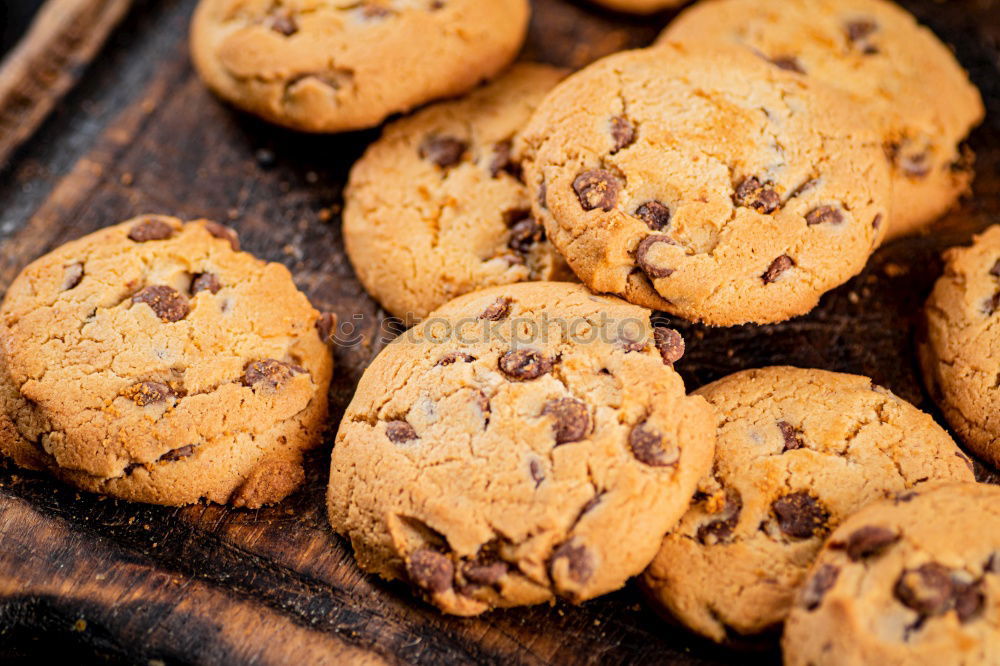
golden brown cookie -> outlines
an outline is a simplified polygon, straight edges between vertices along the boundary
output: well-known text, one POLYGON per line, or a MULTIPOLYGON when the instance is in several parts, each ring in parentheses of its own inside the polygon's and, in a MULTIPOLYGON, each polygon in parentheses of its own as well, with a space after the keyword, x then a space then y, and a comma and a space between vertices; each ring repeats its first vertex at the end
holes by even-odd
POLYGON ((1000 488, 986 484, 944 484, 899 494, 895 498, 874 503, 849 518, 834 532, 816 560, 788 618, 782 643, 786 666, 994 666, 1000 653, 1000 488))
POLYGON ((667 9, 678 7, 686 3, 689 0, 589 0, 594 3, 617 11, 638 14, 648 14, 667 9))
POLYGON ((705 49, 668 45, 659 48, 625 52, 608 57, 567 78, 546 98, 522 136, 520 147, 536 218, 543 221, 549 238, 583 282, 596 291, 616 294, 635 303, 713 325, 777 322, 810 311, 823 294, 859 272, 882 236, 889 198, 888 170, 878 138, 844 93, 800 79, 735 46, 705 49))
POLYGON ((495 287, 454 299, 385 348, 367 369, 341 423, 333 452, 328 501, 332 527, 350 538, 360 567, 389 579, 403 579, 444 612, 471 616, 493 608, 541 603, 557 595, 578 602, 615 590, 648 565, 665 533, 686 510, 698 479, 710 469, 715 423, 704 399, 686 396, 682 380, 670 365, 683 354, 683 340, 671 329, 651 327, 649 311, 613 298, 593 295, 580 284, 536 282, 495 287))
POLYGON ((190 38, 193 61, 201 77, 214 92, 235 105, 281 125, 312 132, 336 132, 375 126, 393 113, 404 112, 435 99, 459 94, 502 71, 514 58, 524 40, 530 9, 526 0, 200 0, 193 19, 190 38))
POLYGON ((784 0, 770 3, 757 0, 704 0, 681 14, 661 36, 660 42, 729 43, 743 45, 778 67, 838 88, 856 97, 879 121, 886 154, 892 166, 893 196, 887 239, 921 230, 951 207, 962 193, 967 192, 973 176, 971 152, 961 145, 971 129, 983 119, 983 100, 950 50, 900 6, 884 0, 784 0))
POLYGON ((512 142, 546 94, 566 73, 548 65, 519 63, 498 80, 457 100, 439 103, 392 124, 353 167, 345 195, 343 232, 346 249, 358 276, 368 292, 390 312, 409 321, 421 318, 452 298, 485 287, 522 281, 573 279, 572 272, 545 238, 543 227, 531 217, 529 194, 520 179, 520 167, 511 157, 512 142))
POLYGON ((24 467, 46 470, 81 489, 127 499, 175 506, 202 500, 252 507, 281 500, 303 481, 302 452, 321 443, 333 359, 321 336, 330 316, 322 317, 296 288, 286 267, 239 252, 234 231, 207 220, 185 223, 167 216, 138 217, 68 243, 28 265, 9 288, 0 315, 0 451, 24 467))

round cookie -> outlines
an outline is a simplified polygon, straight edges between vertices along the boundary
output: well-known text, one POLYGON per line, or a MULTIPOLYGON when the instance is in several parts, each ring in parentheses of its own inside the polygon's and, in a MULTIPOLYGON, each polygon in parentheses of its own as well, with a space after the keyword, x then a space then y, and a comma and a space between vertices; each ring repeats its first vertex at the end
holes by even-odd
POLYGON ((924 309, 927 325, 925 339, 920 342, 919 349, 924 378, 930 393, 963 442, 976 454, 996 466, 1000 466, 1000 326, 1000 224, 976 237, 970 247, 953 248, 944 253, 945 269, 935 286, 924 309))
POLYGON ((883 234, 889 196, 888 169, 877 138, 842 93, 800 79, 737 47, 703 48, 669 45, 612 55, 566 79, 546 98, 522 136, 520 147, 536 218, 542 220, 550 239, 582 281, 596 291, 617 294, 635 303, 713 325, 777 322, 810 311, 822 294, 859 272, 883 234))
POLYGON ((491 608, 541 603, 556 595, 578 602, 615 590, 649 564, 664 534, 686 510, 699 478, 709 471, 714 443, 713 417, 705 399, 686 396, 681 378, 670 366, 683 352, 683 339, 672 329, 651 327, 649 311, 568 283, 522 283, 488 289, 456 298, 385 348, 366 371, 342 421, 333 450, 328 501, 332 527, 350 538, 360 567, 389 579, 404 579, 443 612, 473 616, 491 608))
POLYGON ((870 664, 889 666, 984 666, 997 663, 1000 642, 1000 488, 983 484, 942 484, 874 503, 849 518, 834 532, 816 560, 788 618, 782 640, 786 666, 860 666, 870 664))
POLYGON ((714 641, 735 641, 773 629, 784 620, 796 592, 828 532, 864 504, 929 480, 974 481, 971 465, 945 431, 929 416, 862 376, 788 367, 773 367, 736 373, 696 391, 716 409, 719 431, 712 475, 703 479, 695 503, 670 535, 641 579, 652 603, 714 641))
POLYGON ((236 232, 208 220, 185 223, 167 216, 143 216, 72 241, 28 265, 10 286, 0 312, 0 451, 24 467, 45 470, 84 490, 155 504, 182 505, 203 499, 253 508, 281 500, 303 481, 302 453, 322 441, 332 357, 322 337, 330 331, 331 315, 321 316, 296 288, 286 267, 237 251, 236 232))
POLYGON ((543 227, 531 217, 529 194, 520 179, 519 165, 511 159, 511 143, 548 91, 565 75, 564 71, 548 65, 518 63, 503 77, 461 99, 440 103, 390 125, 353 168, 345 194, 343 232, 346 249, 358 276, 368 292, 390 312, 409 321, 423 317, 452 298, 484 287, 530 280, 574 279, 561 257, 545 239, 543 227))
POLYGON ((529 15, 528 0, 201 0, 194 14, 191 30, 192 58, 201 77, 221 98, 270 121, 295 129, 314 132, 336 132, 375 126, 393 113, 404 112, 433 99, 460 94, 503 70, 514 59, 524 39, 529 15))
POLYGON ((667 9, 678 7, 686 3, 689 0, 590 0, 595 4, 600 5, 618 11, 637 14, 648 14, 667 9))
POLYGON ((973 176, 971 152, 960 144, 984 116, 983 100, 950 50, 903 8, 884 0, 794 0, 772 3, 755 0, 706 0, 683 12, 663 33, 659 42, 730 43, 741 44, 779 67, 836 87, 854 96, 879 119, 885 150, 892 167, 893 199, 886 237, 893 238, 922 229, 952 206, 960 195, 968 191, 973 176))

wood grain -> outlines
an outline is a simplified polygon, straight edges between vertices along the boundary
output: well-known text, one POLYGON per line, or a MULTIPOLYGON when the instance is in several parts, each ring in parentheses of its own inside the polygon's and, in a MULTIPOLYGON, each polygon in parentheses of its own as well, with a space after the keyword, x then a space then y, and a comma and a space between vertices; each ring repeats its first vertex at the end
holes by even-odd
MULTIPOLYGON (((780 661, 772 644, 759 653, 737 654, 706 644, 648 612, 633 587, 577 607, 565 604, 496 612, 472 620, 446 617, 413 599, 403 586, 366 576, 355 567, 348 544, 328 529, 323 506, 329 451, 311 456, 305 487, 280 505, 252 512, 202 505, 177 509, 130 504, 76 492, 40 476, 0 466, 0 661, 44 656, 143 663, 341 663, 363 659, 430 664, 586 663, 771 664, 780 661)), ((23 146, 7 187, 0 178, 0 210, 31 210, 30 214, 0 219, 0 289, 31 259, 74 237, 145 211, 211 217, 238 227, 245 249, 286 264, 317 307, 335 312, 356 334, 336 350, 338 371, 331 395, 333 423, 339 418, 368 362, 393 334, 385 313, 365 294, 346 261, 339 232, 340 194, 349 168, 376 131, 326 137, 303 136, 266 125, 218 103, 198 82, 187 61, 185 28, 194 0, 166 0, 148 5, 155 19, 128 18, 129 39, 110 45, 66 103, 66 114, 86 115, 91 108, 107 109, 83 123, 46 126, 23 146), (66 170, 59 146, 80 152, 66 170), (123 76, 136 85, 122 89, 123 76), (276 159, 259 159, 263 149, 276 159), (37 180, 35 173, 59 175, 37 180)), ((783 363, 862 373, 931 411, 916 371, 912 339, 919 309, 940 269, 939 251, 1000 218, 1000 132, 998 128, 1000 23, 993 0, 914 1, 905 3, 952 43, 986 94, 993 116, 971 142, 980 156, 976 197, 946 219, 936 234, 899 241, 880 250, 861 276, 828 295, 811 315, 775 326, 714 329, 671 321, 685 332, 689 351, 680 369, 691 389, 742 368, 783 363)), ((578 67, 606 53, 650 41, 670 15, 636 21, 565 0, 537 0, 525 58, 578 67)))

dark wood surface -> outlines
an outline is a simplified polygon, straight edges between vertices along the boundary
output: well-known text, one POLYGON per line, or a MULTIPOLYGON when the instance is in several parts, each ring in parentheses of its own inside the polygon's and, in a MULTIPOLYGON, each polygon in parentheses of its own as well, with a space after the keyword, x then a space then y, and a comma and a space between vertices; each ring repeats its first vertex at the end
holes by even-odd
MULTIPOLYGON (((43 657, 73 658, 73 663, 402 663, 778 663, 774 646, 749 655, 707 645, 646 611, 634 586, 576 608, 565 603, 491 613, 476 619, 449 618, 412 599, 403 587, 364 575, 355 567, 347 544, 327 527, 323 505, 329 450, 312 455, 305 487, 278 506, 251 512, 201 505, 178 509, 132 504, 85 494, 0 462, 0 663, 35 663, 43 657)), ((316 138, 276 129, 224 106, 210 96, 194 76, 186 56, 186 27, 195 0, 139 0, 75 88, 0 174, 0 290, 28 261, 70 239, 142 212, 211 217, 238 227, 246 249, 289 266, 316 306, 358 326, 359 341, 336 349, 338 369, 330 400, 335 425, 367 363, 385 342, 385 314, 363 293, 344 256, 339 230, 340 192, 350 166, 377 131, 316 138)), ((920 307, 940 269, 940 249, 967 240, 972 232, 1000 220, 1000 4, 994 0, 911 1, 904 3, 954 47, 987 99, 992 115, 971 141, 979 157, 975 194, 932 235, 899 241, 880 250, 861 276, 825 297, 815 313, 778 326, 711 329, 675 322, 688 340, 689 351, 680 368, 691 389, 738 369, 780 363, 862 373, 936 414, 918 380, 912 337, 920 307)), ((563 0, 538 0, 525 57, 578 67, 608 52, 649 42, 670 15, 634 20, 563 0)), ((981 479, 995 479, 982 467, 981 479)))

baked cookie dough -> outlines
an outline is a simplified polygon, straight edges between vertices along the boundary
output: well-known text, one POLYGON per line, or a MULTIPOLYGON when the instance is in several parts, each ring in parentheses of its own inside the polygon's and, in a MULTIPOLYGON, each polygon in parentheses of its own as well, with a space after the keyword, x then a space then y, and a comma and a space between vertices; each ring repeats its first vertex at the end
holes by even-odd
POLYGON ((697 482, 710 468, 714 439, 714 419, 703 398, 686 396, 682 380, 670 365, 683 354, 683 339, 672 329, 651 327, 649 311, 568 283, 520 283, 488 289, 457 298, 387 346, 368 368, 343 419, 333 450, 328 501, 332 527, 350 538, 360 567, 388 579, 405 579, 430 602, 449 614, 476 615, 492 608, 540 603, 557 595, 578 603, 618 588, 648 565, 664 535, 686 510, 697 482))
POLYGON ((594 3, 617 11, 639 14, 648 14, 667 9, 678 7, 686 3, 689 0, 589 0, 594 3))
POLYGON ((332 369, 331 353, 322 338, 329 333, 330 315, 321 316, 295 286, 286 267, 238 251, 235 231, 209 221, 183 222, 172 217, 147 215, 104 229, 64 245, 27 266, 9 288, 0 313, 0 451, 23 467, 46 470, 81 489, 131 500, 174 506, 206 500, 254 508, 283 499, 302 482, 302 451, 320 444, 327 408, 327 391, 332 369))
POLYGON ((565 71, 545 65, 520 63, 498 80, 458 100, 440 103, 390 125, 353 168, 345 194, 343 233, 348 255, 365 289, 390 312, 409 321, 423 317, 452 298, 480 288, 520 281, 574 279, 561 257, 545 239, 543 227, 531 216, 529 193, 520 180, 520 167, 511 157, 512 142, 548 91, 565 76, 565 71))
POLYGON ((766 3, 759 0, 706 0, 683 12, 665 31, 659 41, 682 41, 694 44, 725 42, 744 45, 775 66, 836 87, 859 98, 857 103, 871 110, 880 123, 884 148, 892 167, 893 199, 886 237, 891 238, 918 231, 945 212, 969 188, 973 175, 972 153, 961 143, 984 116, 983 100, 950 50, 900 6, 883 0, 786 0, 766 3))
POLYGON ((523 41, 529 16, 528 0, 201 0, 194 14, 191 30, 191 48, 194 64, 205 83, 225 100, 272 122, 299 130, 315 132, 336 132, 376 126, 393 113, 404 112, 434 99, 460 94, 503 70, 515 57, 523 41))
POLYGON ((813 566, 786 623, 782 644, 786 666, 984 666, 996 664, 1000 648, 1000 487, 982 484, 948 484, 907 493, 870 505, 845 521, 832 535, 813 566))
POLYGON ((971 246, 952 248, 946 252, 944 273, 937 282, 925 308, 927 327, 926 336, 919 346, 923 374, 931 395, 939 405, 948 421, 971 451, 995 466, 1000 466, 1000 224, 977 236, 971 246))
POLYGON ((617 53, 565 79, 543 102, 519 143, 536 219, 542 220, 550 239, 582 281, 596 291, 616 294, 631 302, 713 325, 777 322, 810 311, 823 294, 859 272, 882 237, 889 198, 888 168, 877 137, 846 95, 779 69, 739 47, 703 48, 667 44, 659 48, 617 53))
POLYGON ((714 640, 738 642, 781 625, 810 564, 830 531, 856 510, 870 502, 929 480, 974 481, 971 464, 944 430, 929 416, 862 376, 788 367, 773 367, 736 373, 696 391, 715 408, 719 429, 713 472, 702 481, 695 503, 663 544, 641 580, 653 605, 668 611, 690 628, 714 640))

